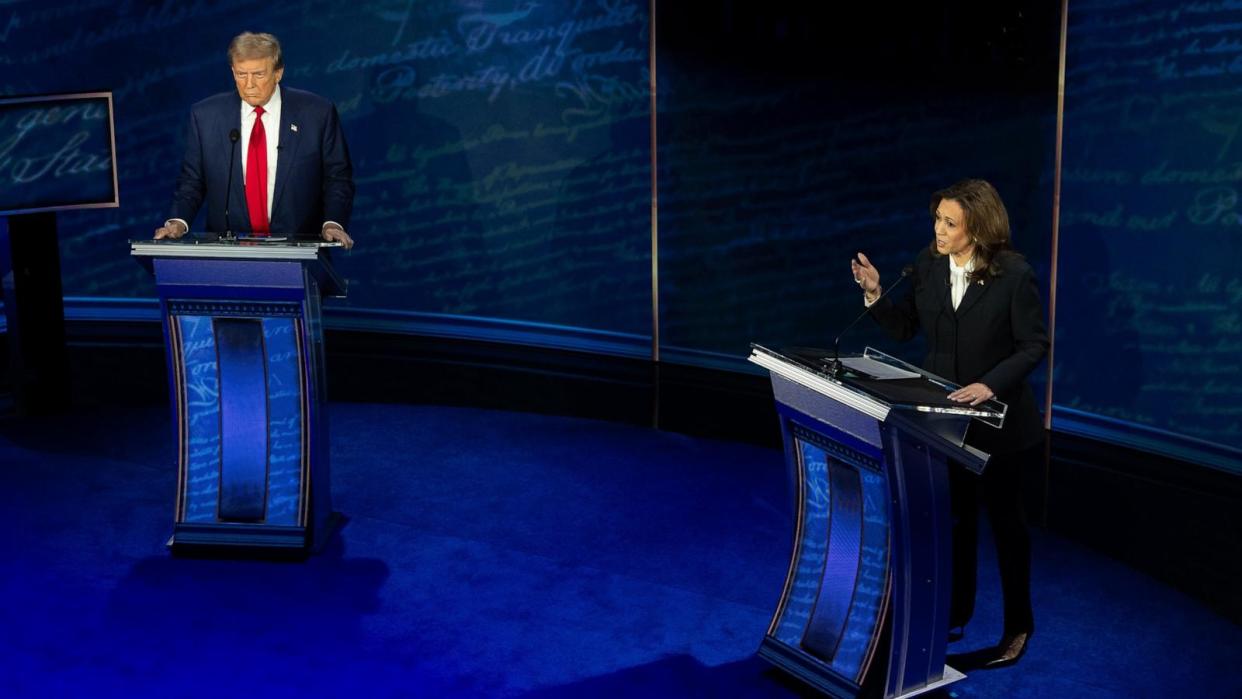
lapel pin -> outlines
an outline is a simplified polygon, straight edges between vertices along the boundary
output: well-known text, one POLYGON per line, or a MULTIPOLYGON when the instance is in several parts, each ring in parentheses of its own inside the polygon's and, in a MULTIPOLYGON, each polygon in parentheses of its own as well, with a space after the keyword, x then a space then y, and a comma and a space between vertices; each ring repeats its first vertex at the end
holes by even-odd
POLYGON ((290 127, 291 131, 296 132, 298 131, 298 126, 295 124, 291 124, 290 127))

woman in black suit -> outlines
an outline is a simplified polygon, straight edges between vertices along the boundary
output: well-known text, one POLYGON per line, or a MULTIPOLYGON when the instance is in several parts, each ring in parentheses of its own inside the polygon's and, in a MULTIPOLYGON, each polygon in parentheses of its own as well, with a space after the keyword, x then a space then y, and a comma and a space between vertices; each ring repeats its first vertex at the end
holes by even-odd
POLYGON ((911 288, 897 301, 881 297, 880 275, 862 252, 850 266, 874 318, 897 340, 910 340, 920 328, 927 337, 929 350, 923 368, 963 386, 948 398, 975 406, 994 397, 1009 406, 1002 430, 975 422, 969 427, 965 442, 993 455, 982 477, 976 477, 959 468, 950 468, 950 488, 955 523, 953 541, 953 594, 950 627, 964 627, 973 613, 975 594, 978 500, 982 494, 995 537, 1004 599, 1004 632, 1000 644, 989 652, 971 655, 974 667, 1000 667, 1018 662, 1035 627, 1030 599, 1030 542, 1022 509, 1020 478, 1023 464, 1038 455, 1044 438, 1043 425, 1027 377, 1046 354, 1049 342, 1037 286, 1030 266, 1011 248, 1008 215, 996 190, 984 180, 964 180, 934 194, 930 202, 936 237, 915 261, 911 288))

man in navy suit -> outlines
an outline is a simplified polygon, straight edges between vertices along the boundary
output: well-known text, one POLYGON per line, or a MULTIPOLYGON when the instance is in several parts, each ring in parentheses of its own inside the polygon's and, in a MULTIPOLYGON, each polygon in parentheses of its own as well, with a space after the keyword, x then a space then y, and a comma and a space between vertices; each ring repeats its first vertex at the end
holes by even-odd
POLYGON ((337 112, 332 102, 305 91, 280 87, 284 61, 278 40, 272 34, 244 32, 233 39, 228 52, 237 91, 212 96, 192 106, 184 157, 168 221, 154 232, 156 239, 184 236, 205 200, 207 207, 206 229, 217 232, 231 231, 248 235, 336 241, 350 249, 354 240, 346 233, 355 190, 349 153, 337 112))

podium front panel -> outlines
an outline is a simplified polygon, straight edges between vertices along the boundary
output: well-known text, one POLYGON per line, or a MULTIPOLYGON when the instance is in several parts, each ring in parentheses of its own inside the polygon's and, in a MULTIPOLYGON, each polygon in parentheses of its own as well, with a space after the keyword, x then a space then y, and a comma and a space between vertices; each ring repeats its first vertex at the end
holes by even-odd
POLYGON ((234 301, 216 308, 218 315, 201 313, 211 309, 198 302, 190 315, 174 301, 168 304, 178 428, 181 435, 177 522, 225 525, 232 523, 305 527, 307 514, 306 490, 309 462, 305 441, 308 406, 302 371, 302 325, 299 305, 287 304, 282 315, 269 302, 251 309, 234 301))
POLYGON ((888 482, 875 453, 848 447, 804 426, 802 415, 786 414, 801 491, 801 505, 792 566, 783 601, 768 632, 772 637, 819 660, 852 684, 860 685, 876 648, 888 587, 888 545, 889 533, 888 482))
POLYGON ((781 597, 759 651, 760 656, 830 696, 851 699, 858 696, 909 697, 958 680, 962 675, 944 665, 948 609, 950 547, 946 459, 964 451, 952 438, 964 432, 965 417, 891 411, 873 397, 769 355, 755 362, 769 368, 784 442, 795 513, 792 557, 781 597))
POLYGON ((190 241, 132 241, 132 253, 155 273, 164 324, 176 438, 178 483, 171 545, 316 550, 325 542, 332 520, 325 409, 326 385, 320 299, 322 293, 343 294, 344 287, 326 255, 331 245, 274 242, 255 244, 190 241))

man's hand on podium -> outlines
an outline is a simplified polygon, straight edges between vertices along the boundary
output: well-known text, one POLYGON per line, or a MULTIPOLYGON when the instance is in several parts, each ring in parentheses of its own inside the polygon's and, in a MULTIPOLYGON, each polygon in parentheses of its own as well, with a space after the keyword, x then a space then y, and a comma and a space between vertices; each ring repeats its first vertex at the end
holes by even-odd
POLYGON ((340 225, 330 222, 323 224, 322 233, 323 240, 342 243, 344 247, 348 250, 352 248, 354 244, 353 240, 340 225))
POLYGON ((174 219, 168 221, 162 226, 154 231, 154 239, 177 239, 183 236, 188 230, 184 224, 178 220, 174 219))

